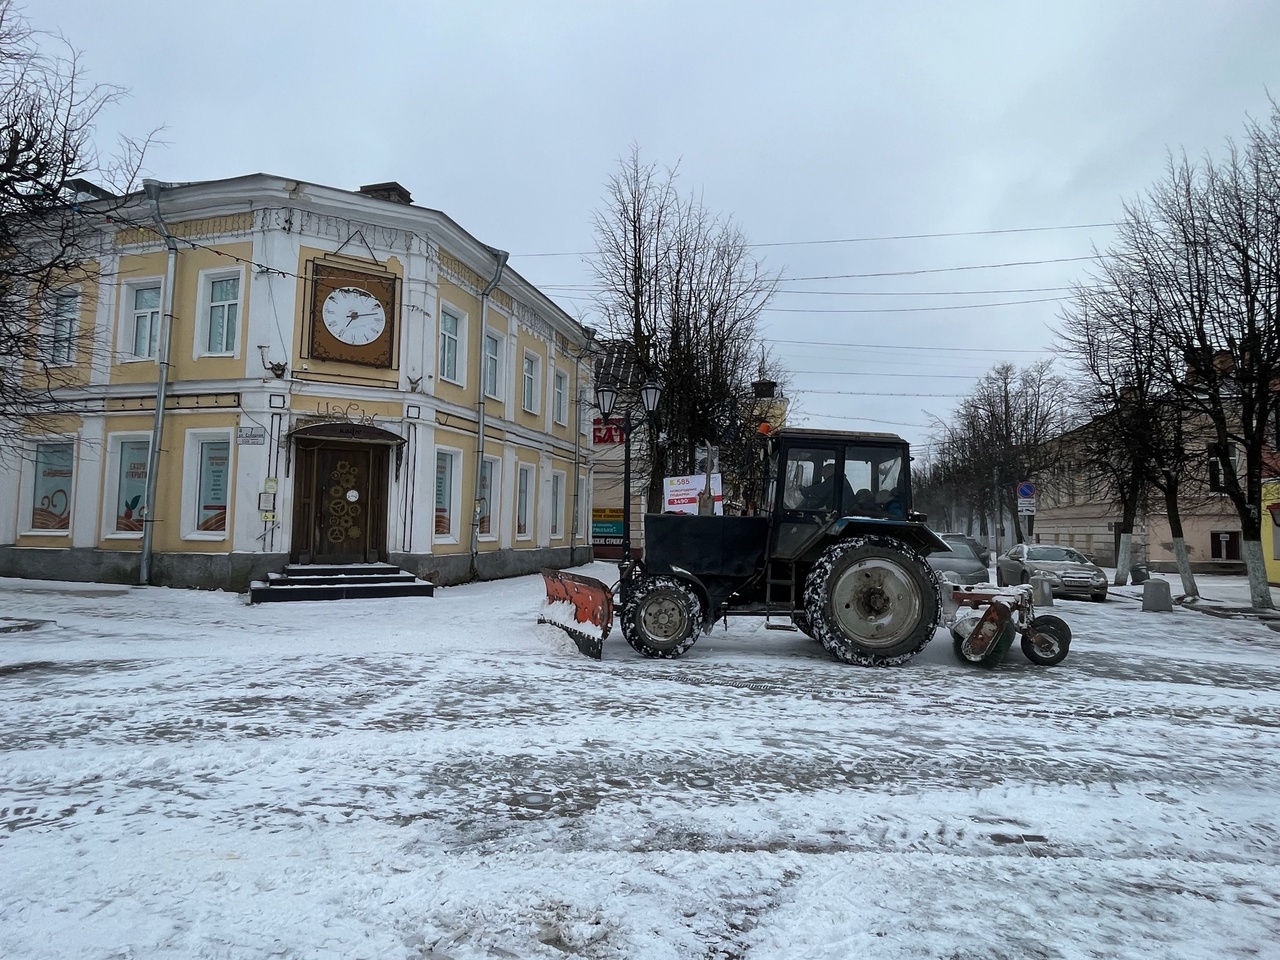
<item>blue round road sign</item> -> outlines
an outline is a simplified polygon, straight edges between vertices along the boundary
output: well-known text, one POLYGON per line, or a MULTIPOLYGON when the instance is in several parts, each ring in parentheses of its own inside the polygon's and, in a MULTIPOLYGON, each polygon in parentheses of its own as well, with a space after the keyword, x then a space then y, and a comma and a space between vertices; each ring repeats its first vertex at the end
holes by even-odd
POLYGON ((1036 494, 1036 489, 1034 483, 1027 481, 1023 481, 1018 485, 1017 492, 1018 497, 1024 499, 1034 498, 1036 494))

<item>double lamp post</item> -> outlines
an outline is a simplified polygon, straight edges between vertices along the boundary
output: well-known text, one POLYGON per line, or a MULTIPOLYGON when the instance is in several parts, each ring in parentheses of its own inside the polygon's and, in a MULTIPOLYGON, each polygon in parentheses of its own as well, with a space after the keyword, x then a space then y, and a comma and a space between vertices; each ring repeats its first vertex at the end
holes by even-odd
MULTIPOLYGON (((622 413, 622 427, 624 442, 623 487, 623 563, 629 563, 631 559, 631 441, 632 429, 642 421, 632 421, 632 409, 629 405, 622 413)), ((619 396, 618 388, 611 381, 595 385, 595 403, 606 423, 610 420, 619 396)), ((648 380, 640 388, 640 396, 643 407, 645 421, 651 421, 661 399, 662 386, 654 380, 648 380)))

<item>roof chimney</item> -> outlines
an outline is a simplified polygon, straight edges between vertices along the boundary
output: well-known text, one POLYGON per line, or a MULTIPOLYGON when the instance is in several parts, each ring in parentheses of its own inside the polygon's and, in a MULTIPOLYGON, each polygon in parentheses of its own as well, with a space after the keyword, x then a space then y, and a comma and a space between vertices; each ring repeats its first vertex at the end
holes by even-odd
POLYGON ((407 205, 412 205, 412 197, 408 190, 397 182, 392 181, 387 182, 360 186, 358 190, 359 193, 376 199, 407 205))

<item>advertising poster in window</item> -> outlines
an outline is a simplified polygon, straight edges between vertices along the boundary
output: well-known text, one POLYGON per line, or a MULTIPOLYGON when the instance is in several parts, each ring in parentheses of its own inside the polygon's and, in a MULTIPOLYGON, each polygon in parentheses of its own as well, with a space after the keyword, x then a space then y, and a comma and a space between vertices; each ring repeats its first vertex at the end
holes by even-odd
POLYGON ((69 530, 69 515, 74 449, 72 443, 50 443, 38 445, 36 455, 31 530, 60 531, 69 530))
POLYGON ((478 506, 478 534, 484 536, 492 535, 492 499, 493 461, 484 460, 481 467, 480 490, 480 498, 478 506))
POLYGON ((149 443, 145 441, 123 441, 120 446, 120 460, 118 489, 116 530, 120 532, 142 532, 142 512, 147 482, 149 443))
POLYGON ((226 532, 228 485, 229 440, 200 443, 200 454, 197 529, 202 532, 226 532))

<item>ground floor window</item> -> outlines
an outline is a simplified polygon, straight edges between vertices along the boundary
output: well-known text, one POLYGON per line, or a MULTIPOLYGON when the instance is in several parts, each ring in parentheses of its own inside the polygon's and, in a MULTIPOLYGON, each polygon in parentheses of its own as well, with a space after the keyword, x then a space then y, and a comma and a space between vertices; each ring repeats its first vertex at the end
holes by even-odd
POLYGON ((195 539, 224 539, 228 528, 228 506, 229 502, 231 449, 229 432, 225 430, 199 431, 187 431, 183 478, 183 506, 182 525, 184 537, 195 539))
POLYGON ((120 439, 116 447, 116 469, 114 473, 114 496, 112 530, 117 533, 141 533, 143 529, 150 443, 148 439, 120 439))
POLYGON ((1239 561, 1241 557, 1241 531, 1214 531, 1210 533, 1211 543, 1211 559, 1218 560, 1239 561))
POLYGON ((496 533, 493 520, 494 514, 494 506, 499 494, 498 484, 499 462, 496 458, 484 457, 481 464, 480 487, 480 499, 477 510, 479 536, 494 537, 496 533))
POLYGON ((518 538, 530 538, 529 524, 530 497, 533 480, 533 465, 522 464, 518 466, 517 483, 516 512, 516 534, 518 538))
POLYGON ((68 531, 70 526, 70 510, 74 465, 74 443, 70 441, 37 442, 34 452, 34 466, 31 487, 32 492, 29 525, 32 531, 49 532, 68 531))
POLYGON ((563 493, 565 476, 563 472, 553 472, 551 480, 551 504, 550 535, 552 539, 559 539, 563 537, 563 493))
POLYGON ((434 534, 437 539, 456 541, 457 534, 456 521, 457 516, 454 504, 454 494, 456 483, 455 475, 457 460, 457 454, 451 451, 438 450, 437 455, 435 486, 435 509, 434 534))

